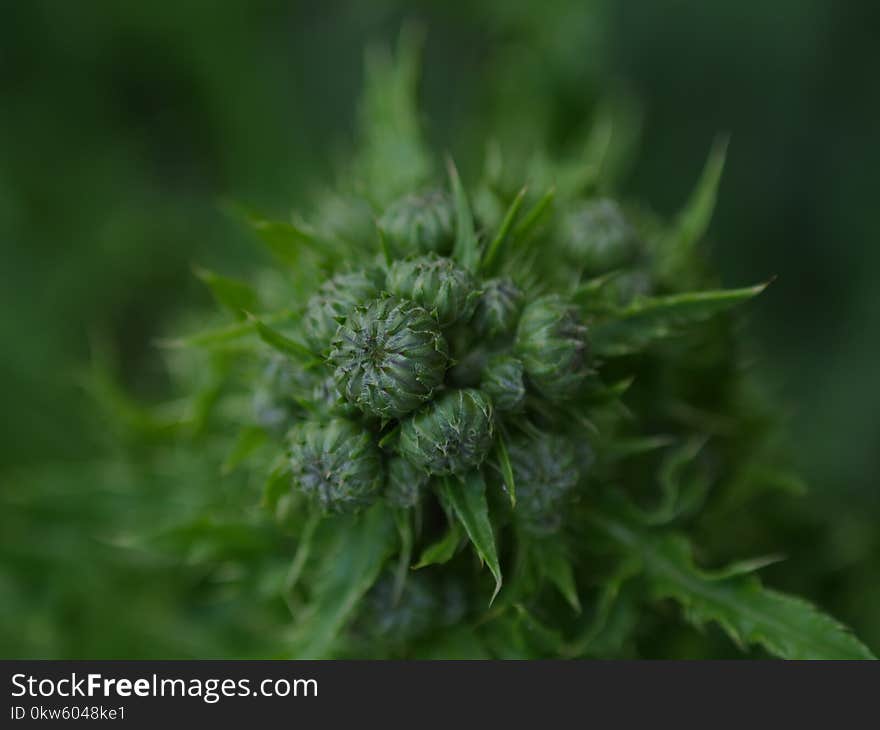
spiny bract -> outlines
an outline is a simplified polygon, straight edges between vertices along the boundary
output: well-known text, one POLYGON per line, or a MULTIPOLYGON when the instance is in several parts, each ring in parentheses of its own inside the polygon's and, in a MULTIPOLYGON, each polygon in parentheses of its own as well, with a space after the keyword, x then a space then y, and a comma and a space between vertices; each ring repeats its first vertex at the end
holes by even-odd
POLYGON ((558 295, 548 295, 526 304, 519 323, 515 349, 530 380, 541 394, 552 400, 558 400, 574 396, 589 373, 587 328, 583 323, 576 307, 558 295))
POLYGON ((391 204, 379 220, 379 226, 391 249, 398 255, 405 255, 409 253, 436 253, 447 256, 452 248, 454 237, 454 216, 452 203, 447 192, 439 189, 426 192, 409 194, 391 204))
POLYGON ((369 433, 354 423, 341 419, 333 419, 326 422, 303 422, 296 426, 290 433, 290 463, 294 486, 329 512, 350 512, 370 503, 383 485, 383 472, 380 454, 369 433))
POLYGON ((304 336, 317 352, 322 352, 328 347, 339 326, 355 306, 377 295, 376 281, 364 272, 360 271, 335 276, 323 284, 318 292, 309 301, 303 320, 304 336))
POLYGON ((506 354, 501 354, 490 357, 482 374, 480 385, 481 390, 489 396, 498 411, 516 412, 522 409, 524 405, 526 394, 523 363, 517 358, 506 354))
POLYGON ((478 294, 473 278, 469 272, 458 266, 451 259, 432 255, 413 258, 409 258, 394 262, 388 272, 386 285, 389 292, 397 296, 411 300, 428 310, 436 317, 441 327, 445 328, 460 320, 467 320, 473 312, 478 294))
POLYGON ((477 302, 471 326, 476 334, 491 339, 508 335, 515 330, 522 304, 523 292, 509 277, 487 279, 483 284, 481 293, 477 302))
POLYGON ((435 401, 429 404, 402 424, 399 442, 400 453, 413 464, 432 475, 461 475, 480 466, 490 450, 494 433, 494 413, 490 400, 477 389, 450 390, 435 401))
POLYGON ((436 320, 425 310, 410 301, 384 297, 356 307, 336 332, 330 359, 335 368, 335 377, 338 389, 347 400, 367 414, 384 418, 398 418, 404 416, 432 397, 437 388, 442 384, 448 363, 447 345, 436 320))

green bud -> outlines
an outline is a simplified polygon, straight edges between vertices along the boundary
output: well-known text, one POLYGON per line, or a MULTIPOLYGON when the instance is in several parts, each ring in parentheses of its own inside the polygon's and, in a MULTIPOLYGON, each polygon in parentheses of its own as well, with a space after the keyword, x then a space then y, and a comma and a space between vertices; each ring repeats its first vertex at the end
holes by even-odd
POLYGON ((483 372, 480 389, 491 398, 493 404, 498 411, 515 412, 522 409, 526 394, 523 363, 518 359, 508 355, 496 355, 490 358, 483 372))
POLYGON ((399 508, 406 509, 416 506, 427 487, 430 479, 428 475, 419 469, 407 460, 399 456, 395 456, 390 459, 387 466, 387 475, 385 493, 385 498, 391 505, 399 508))
POLYGON ((515 440, 508 445, 509 454, 516 490, 515 518, 525 530, 536 535, 548 535, 558 531, 563 521, 566 500, 579 480, 576 451, 568 440, 555 435, 541 434, 515 440))
POLYGON ((586 272, 592 275, 598 275, 627 265, 637 256, 639 247, 638 235, 626 219, 618 204, 611 199, 597 199, 583 202, 563 218, 561 235, 563 243, 569 253, 586 272))
POLYGON ((490 402, 478 389, 450 390, 402 423, 398 448, 401 455, 430 474, 439 475, 463 474, 481 464, 492 445, 494 433, 494 413, 490 402))
POLYGON ((383 473, 380 451, 369 433, 350 421, 337 418, 324 423, 304 422, 291 429, 290 459, 294 487, 319 504, 324 511, 330 513, 343 513, 355 511, 370 504, 377 495, 383 484, 383 473))
POLYGON ((440 189, 420 194, 407 195, 392 204, 380 218, 379 225, 391 250, 398 255, 421 254, 433 252, 442 255, 451 253, 455 235, 454 218, 454 209, 449 195, 440 189))
POLYGON ((330 358, 335 368, 335 378, 338 390, 346 400, 367 414, 387 419, 399 418, 409 413, 431 398, 443 381, 448 363, 448 348, 435 319, 427 311, 411 302, 390 297, 384 297, 355 308, 337 332, 330 358))
POLYGON ((310 346, 317 352, 323 352, 329 347, 338 328, 354 307, 377 296, 378 291, 376 279, 372 272, 357 271, 350 273, 337 275, 325 282, 309 300, 303 319, 303 326, 306 339, 310 346))
POLYGON ((471 322, 472 327, 478 335, 491 339, 512 333, 515 329, 522 305, 523 297, 522 291, 509 278, 497 278, 485 281, 471 322))
POLYGON ((517 331, 516 351, 531 382, 542 395, 551 400, 562 400, 574 394, 588 374, 588 350, 587 329, 581 322, 576 308, 558 295, 548 295, 535 300, 524 307, 517 331))
POLYGON ((447 327, 456 322, 470 317, 476 304, 475 283, 470 273, 458 266, 451 259, 431 255, 395 261, 388 273, 386 283, 387 290, 392 294, 415 302, 436 316, 442 327, 447 327))

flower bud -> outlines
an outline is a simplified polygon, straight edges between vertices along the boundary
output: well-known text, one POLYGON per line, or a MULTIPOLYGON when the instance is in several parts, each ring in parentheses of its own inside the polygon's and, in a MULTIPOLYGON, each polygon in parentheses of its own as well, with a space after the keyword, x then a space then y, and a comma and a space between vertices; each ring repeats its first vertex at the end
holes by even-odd
POLYGON ((375 297, 378 293, 377 282, 371 272, 358 271, 346 274, 339 274, 324 283, 310 299, 303 317, 303 324, 306 340, 316 352, 323 352, 329 347, 338 328, 354 307, 375 297))
POLYGON ((400 454, 416 466, 433 475, 461 475, 479 466, 483 461, 492 445, 494 433, 494 413, 490 402, 479 390, 466 389, 448 391, 402 423, 398 447, 400 454))
POLYGON ((508 446, 509 455, 516 489, 516 506, 514 512, 516 519, 525 530, 536 535, 547 535, 557 532, 562 524, 566 500, 579 480, 576 454, 572 444, 566 439, 552 434, 542 434, 513 440, 508 446))
POLYGON ((535 300, 524 307, 517 330, 516 351, 531 382, 542 395, 551 400, 562 400, 574 394, 589 372, 587 364, 588 358, 587 328, 582 324, 575 307, 557 295, 548 295, 535 300))
POLYGON ((519 411, 523 406, 526 394, 523 363, 518 359, 508 355, 496 355, 490 358, 483 372, 480 389, 491 398, 493 404, 498 411, 513 412, 519 411))
POLYGON ((442 328, 447 327, 456 322, 470 317, 476 304, 475 283, 470 273, 458 266, 450 259, 431 255, 395 261, 388 273, 386 283, 387 290, 392 294, 415 302, 436 316, 442 328))
POLYGON ((302 422, 291 430, 290 460, 294 487, 319 504, 324 511, 330 513, 353 512, 371 503, 383 485, 383 473, 380 452, 369 433, 348 420, 336 418, 323 423, 315 422, 302 422))
POLYGON ((485 281, 471 321, 471 325, 478 335, 491 339, 511 333, 515 330, 522 306, 523 292, 509 278, 498 278, 485 281))
POLYGON ((404 509, 412 508, 417 505, 428 485, 430 477, 407 460, 399 456, 395 456, 388 462, 385 492, 385 498, 392 506, 404 509))
POLYGON ((335 368, 335 378, 338 390, 346 400, 367 414, 387 419, 402 417, 429 400, 443 381, 448 362, 448 348, 435 319, 425 310, 411 302, 390 297, 384 297, 355 308, 337 332, 330 358, 335 368))
POLYGON ((452 250, 455 234, 453 205, 448 195, 442 189, 419 194, 407 195, 392 204, 380 218, 379 225, 391 250, 397 255, 421 254, 433 252, 442 255, 449 254, 452 250))
POLYGON ((564 245, 569 253, 588 274, 597 275, 625 266, 633 261, 638 253, 639 243, 636 231, 628 222, 618 204, 611 199, 597 199, 584 202, 565 216, 562 223, 561 237, 564 245))

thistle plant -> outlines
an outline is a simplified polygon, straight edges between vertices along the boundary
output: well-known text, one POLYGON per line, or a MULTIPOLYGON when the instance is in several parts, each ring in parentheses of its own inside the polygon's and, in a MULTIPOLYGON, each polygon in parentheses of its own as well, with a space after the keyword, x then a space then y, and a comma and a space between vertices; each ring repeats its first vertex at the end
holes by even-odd
POLYGON ((225 427, 240 431, 226 465, 264 479, 263 507, 289 539, 288 570, 279 591, 291 609, 293 630, 283 642, 289 656, 473 656, 518 657, 635 656, 645 644, 676 636, 675 621, 719 625, 736 646, 791 658, 868 657, 869 651, 844 628, 806 602, 765 588, 755 573, 767 560, 748 560, 710 571, 697 565, 697 542, 714 520, 731 519, 739 505, 789 480, 772 445, 774 422, 755 394, 742 358, 735 308, 761 293, 767 284, 721 290, 698 248, 713 209, 726 147, 716 143, 692 197, 672 223, 614 197, 601 163, 609 150, 592 143, 577 164, 541 157, 532 167, 505 163, 494 152, 481 180, 466 189, 452 160, 440 165, 421 137, 415 106, 417 53, 405 35, 396 61, 378 52, 369 58, 359 147, 341 190, 320 200, 314 215, 273 222, 248 212, 247 219, 277 261, 252 284, 217 275, 205 279, 236 321, 189 337, 178 343, 223 354, 225 380, 212 406, 225 427))

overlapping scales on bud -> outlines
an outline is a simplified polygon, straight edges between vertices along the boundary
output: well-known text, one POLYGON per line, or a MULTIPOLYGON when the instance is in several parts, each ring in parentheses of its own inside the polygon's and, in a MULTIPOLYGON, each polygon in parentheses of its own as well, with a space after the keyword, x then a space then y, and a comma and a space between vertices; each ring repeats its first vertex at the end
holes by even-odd
POLYGON ((435 253, 444 256, 450 253, 455 235, 455 216, 449 195, 443 190, 428 190, 430 191, 405 196, 391 204, 379 220, 379 226, 391 252, 398 256, 406 256, 413 254, 435 253))
POLYGON ((306 340, 316 353, 321 353, 328 349, 339 326, 355 306, 378 295, 378 272, 356 271, 350 273, 338 274, 320 286, 319 291, 310 298, 303 316, 303 327, 306 340))
POLYGON ((424 493, 430 481, 429 475, 401 456, 394 456, 388 462, 386 471, 387 475, 384 495, 387 501, 393 506, 404 509, 415 507, 424 493))
POLYGON ((381 455, 370 434, 358 425, 346 419, 337 418, 322 422, 303 422, 294 427, 290 434, 290 462, 293 486, 319 505, 326 513, 344 513, 353 512, 370 504, 380 492, 384 479, 381 455))
POLYGON ((484 282, 471 322, 472 329, 480 336, 492 339, 511 334, 515 331, 522 306, 524 297, 522 292, 511 279, 505 277, 490 279, 484 282))
POLYGON ((492 445, 494 433, 494 413, 490 400, 477 389, 450 390, 402 423, 398 447, 400 453, 414 465, 433 475, 461 475, 481 465, 492 445))
POLYGON ((379 220, 379 224, 390 250, 397 256, 432 253, 446 255, 451 252, 454 239, 454 211, 452 203, 447 193, 441 190, 434 190, 426 192, 408 195, 391 204, 379 220))
POLYGON ((558 295, 548 295, 532 301, 525 306, 519 322, 515 349, 531 382, 541 395, 551 400, 562 400, 575 394, 589 373, 588 362, 589 351, 586 326, 581 322, 577 308, 558 295))
POLYGON ((474 311, 478 294, 473 276, 449 258, 441 257, 430 255, 400 260, 393 263, 388 272, 386 282, 387 290, 392 294, 415 302, 436 316, 441 326, 445 328, 459 321, 468 319, 474 311))
POLYGON ((546 434, 538 434, 513 441, 509 446, 509 455, 514 477, 517 500, 514 512, 516 520, 526 531, 536 535, 546 535, 556 533, 562 525, 565 502, 580 479, 577 455, 570 441, 558 435, 546 434))
POLYGON ((619 205, 612 200, 602 198, 583 202, 568 212, 563 219, 560 233, 564 247, 572 258, 588 274, 595 276, 631 264, 639 252, 639 242, 637 233, 627 220, 619 205))
POLYGON ((491 357, 488 361, 482 375, 480 389, 490 397, 495 408, 502 412, 517 412, 522 410, 525 401, 526 393, 524 378, 524 368, 522 362, 515 357, 501 354, 491 357))
POLYGON ((330 358, 334 366, 337 388, 343 397, 366 414, 386 419, 401 418, 431 398, 443 381, 448 363, 448 347, 435 318, 424 309, 411 302, 393 297, 382 297, 355 308, 337 332, 330 358))

